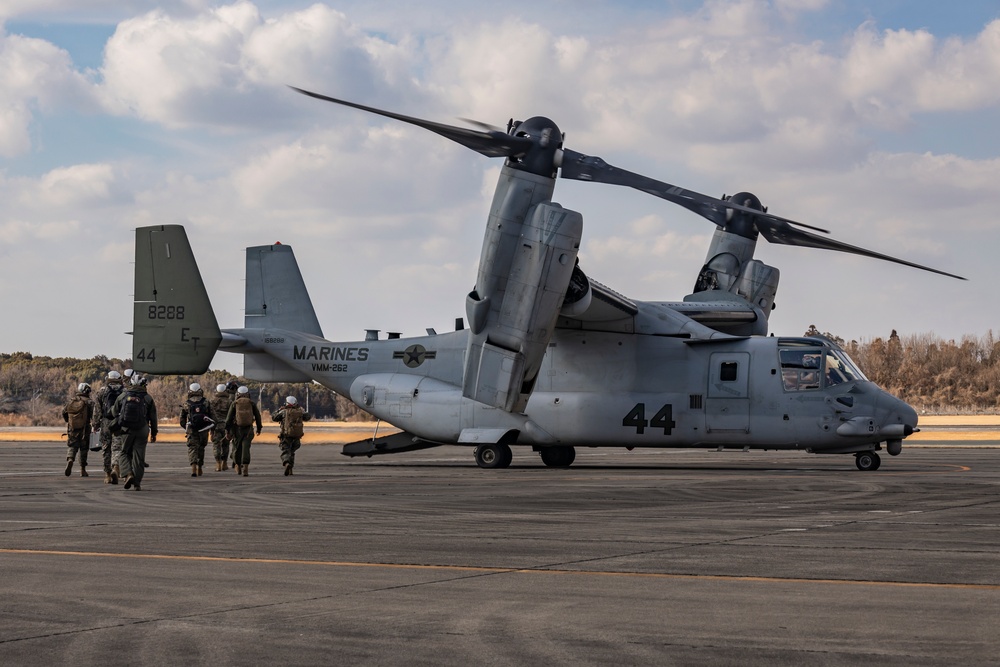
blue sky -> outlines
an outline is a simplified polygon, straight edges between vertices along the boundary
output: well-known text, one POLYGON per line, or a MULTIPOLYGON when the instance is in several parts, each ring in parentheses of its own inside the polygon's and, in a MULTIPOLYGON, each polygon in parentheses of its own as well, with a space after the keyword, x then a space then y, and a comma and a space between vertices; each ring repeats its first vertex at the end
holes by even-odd
MULTIPOLYGON (((474 279, 485 213, 500 165, 422 132, 303 98, 287 90, 286 83, 449 123, 462 116, 502 126, 510 116, 547 115, 559 122, 568 147, 706 194, 751 190, 777 214, 830 229, 835 238, 969 277, 964 283, 898 266, 834 253, 758 244, 757 257, 783 271, 771 331, 799 335, 811 324, 849 338, 928 333, 956 338, 997 329, 1000 300, 994 292, 1000 172, 1000 4, 977 0, 962 2, 787 0, 506 2, 500 15, 479 3, 433 0, 417 4, 354 0, 348 2, 7 0, 0 8, 0 298, 7 308, 0 349, 58 356, 129 355, 132 228, 157 222, 186 224, 223 327, 242 323, 243 247, 280 240, 294 245, 328 338, 352 340, 371 327, 419 335, 425 327, 450 328, 474 279), (82 282, 91 298, 66 298, 67 286, 82 282), (86 322, 69 336, 64 322, 86 322)), ((585 237, 580 259, 589 275, 636 299, 678 300, 687 294, 704 259, 712 227, 698 218, 635 192, 561 181, 556 200, 584 214, 585 237)))

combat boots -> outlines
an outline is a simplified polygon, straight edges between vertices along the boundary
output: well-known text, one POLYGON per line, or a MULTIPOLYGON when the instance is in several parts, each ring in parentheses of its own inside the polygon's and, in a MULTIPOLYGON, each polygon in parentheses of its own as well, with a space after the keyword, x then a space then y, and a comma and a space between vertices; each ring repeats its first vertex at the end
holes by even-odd
POLYGON ((292 464, 288 462, 284 462, 284 476, 288 476, 292 475, 292 464))
POLYGON ((121 476, 120 471, 119 464, 113 464, 111 473, 112 477, 112 483, 117 483, 117 481, 121 476))
POLYGON ((112 482, 112 477, 110 472, 106 470, 105 474, 104 483, 107 484, 111 484, 112 482))
POLYGON ((80 473, 81 477, 89 477, 85 466, 81 465, 80 473))
POLYGON ((222 461, 217 459, 216 464, 216 471, 218 472, 223 470, 222 465, 222 461))
POLYGON ((70 476, 72 472, 73 464, 73 459, 69 458, 71 459, 67 459, 67 464, 65 470, 65 476, 70 476))
POLYGON ((198 464, 197 467, 197 476, 202 476, 203 472, 203 466, 200 464, 198 464))
POLYGON ((193 477, 197 477, 198 472, 198 468, 197 464, 191 464, 191 471, 192 469, 191 476, 193 477))
POLYGON ((242 467, 242 476, 248 476, 248 472, 249 464, 243 464, 242 467))
POLYGON ((228 462, 224 459, 221 463, 221 470, 224 471, 228 470, 228 462))
POLYGON ((234 469, 237 475, 241 475, 242 473, 242 468, 241 464, 234 464, 234 469))

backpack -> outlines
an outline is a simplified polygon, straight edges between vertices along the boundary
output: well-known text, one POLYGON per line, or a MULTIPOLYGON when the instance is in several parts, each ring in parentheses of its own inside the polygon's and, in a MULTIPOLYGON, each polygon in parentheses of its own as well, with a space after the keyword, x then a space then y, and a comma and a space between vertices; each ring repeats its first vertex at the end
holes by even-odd
POLYGON ((119 384, 107 384, 103 393, 101 408, 104 417, 111 420, 113 417, 112 411, 117 399, 123 390, 123 386, 119 384))
POLYGON ((254 422, 253 405, 251 401, 248 397, 238 397, 235 402, 235 422, 237 426, 244 427, 251 426, 254 422))
POLYGON ((284 424, 285 435, 295 438, 299 438, 303 436, 304 432, 303 421, 303 410, 300 408, 286 408, 283 422, 284 424))
POLYGON ((205 414, 206 410, 206 402, 204 398, 196 400, 188 400, 187 404, 189 416, 189 423, 195 432, 205 431, 214 426, 214 421, 205 414))
POLYGON ((145 394, 141 393, 126 392, 122 407, 120 411, 118 419, 121 426, 128 427, 141 427, 145 425, 146 421, 146 407, 145 394))
POLYGON ((69 428, 73 430, 78 430, 87 427, 87 409, 88 403, 82 396, 75 396, 66 407, 67 419, 69 428))

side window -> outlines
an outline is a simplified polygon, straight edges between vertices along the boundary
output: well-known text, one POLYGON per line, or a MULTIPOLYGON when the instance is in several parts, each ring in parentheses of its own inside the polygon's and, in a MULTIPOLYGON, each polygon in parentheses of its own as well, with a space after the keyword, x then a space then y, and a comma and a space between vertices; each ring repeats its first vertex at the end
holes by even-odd
POLYGON ((738 377, 738 362, 722 362, 720 369, 720 381, 725 382, 735 382, 738 377))
POLYGON ((820 389, 820 381, 821 355, 817 350, 799 349, 781 349, 779 353, 780 357, 783 388, 787 391, 798 391, 820 389))

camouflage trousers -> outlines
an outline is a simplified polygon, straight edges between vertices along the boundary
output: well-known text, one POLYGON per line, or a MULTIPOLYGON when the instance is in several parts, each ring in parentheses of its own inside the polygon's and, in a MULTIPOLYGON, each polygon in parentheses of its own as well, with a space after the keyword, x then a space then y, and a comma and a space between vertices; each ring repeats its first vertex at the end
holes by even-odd
POLYGON ((122 446, 123 436, 118 436, 112 433, 110 427, 112 420, 108 419, 102 419, 100 431, 100 441, 103 460, 103 468, 105 473, 110 473, 112 470, 112 466, 118 464, 122 446))
POLYGON ((280 452, 280 456, 282 463, 294 466, 295 460, 295 453, 301 446, 301 438, 295 438, 287 436, 281 436, 279 442, 280 452))
POLYGON ((79 462, 80 466, 85 467, 88 465, 89 439, 90 428, 83 428, 81 429, 69 429, 67 433, 67 461, 75 461, 79 451, 79 462))
POLYGON ((229 439, 224 425, 217 425, 211 432, 211 438, 213 445, 215 461, 224 461, 228 458, 229 452, 229 439))
POLYGON ((189 427, 187 434, 186 433, 189 464, 203 466, 204 462, 205 451, 209 437, 208 431, 193 432, 189 427))

